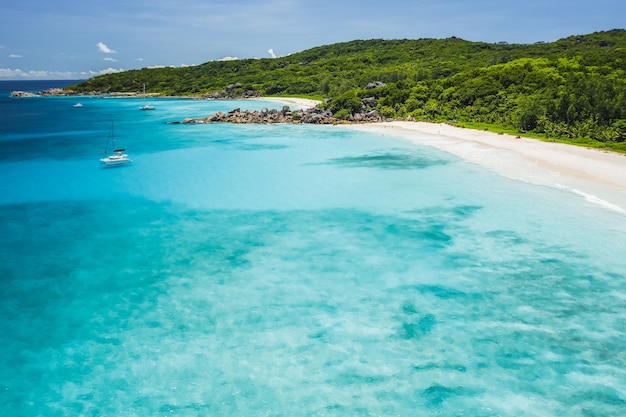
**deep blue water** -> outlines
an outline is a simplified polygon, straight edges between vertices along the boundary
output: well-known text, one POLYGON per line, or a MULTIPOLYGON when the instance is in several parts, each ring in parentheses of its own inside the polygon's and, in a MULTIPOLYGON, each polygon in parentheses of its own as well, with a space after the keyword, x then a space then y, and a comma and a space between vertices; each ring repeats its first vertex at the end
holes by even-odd
POLYGON ((237 108, 278 107, 272 102, 151 99, 156 111, 138 111, 144 100, 100 97, 9 98, 10 90, 28 90, 33 86, 0 82, 0 314, 0 397, 5 415, 18 416, 263 416, 430 415, 453 416, 619 416, 626 408, 626 217, 562 190, 512 181, 440 151, 401 140, 332 126, 204 124, 188 125, 166 123, 237 108), (135 163, 124 168, 104 169, 98 165, 113 121, 119 146, 125 146, 135 163))

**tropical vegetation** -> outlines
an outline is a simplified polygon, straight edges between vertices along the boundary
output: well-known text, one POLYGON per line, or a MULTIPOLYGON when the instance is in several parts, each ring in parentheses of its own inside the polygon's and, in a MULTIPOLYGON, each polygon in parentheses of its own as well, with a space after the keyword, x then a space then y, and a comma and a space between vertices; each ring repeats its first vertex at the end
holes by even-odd
POLYGON ((474 42, 457 38, 404 40, 359 40, 322 46, 278 58, 213 61, 196 66, 140 69, 95 77, 68 88, 76 92, 97 91, 127 92, 140 90, 145 83, 149 92, 171 95, 191 95, 254 92, 264 96, 296 96, 324 99, 322 106, 339 118, 348 118, 364 110, 364 103, 369 103, 381 117, 444 122, 518 132, 555 140, 568 140, 591 146, 605 146, 626 152, 626 30, 616 29, 591 34, 572 36, 549 43, 519 44, 474 42))

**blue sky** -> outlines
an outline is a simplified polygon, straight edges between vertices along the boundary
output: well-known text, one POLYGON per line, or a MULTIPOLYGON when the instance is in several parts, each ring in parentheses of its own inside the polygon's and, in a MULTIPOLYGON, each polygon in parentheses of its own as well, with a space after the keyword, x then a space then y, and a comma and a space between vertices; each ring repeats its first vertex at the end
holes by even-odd
POLYGON ((262 58, 287 55, 317 46, 358 39, 384 38, 389 39, 445 38, 454 36, 473 41, 521 43, 549 42, 568 36, 626 27, 626 2, 622 0, 555 0, 396 0, 380 1, 358 0, 269 0, 263 1, 241 0, 60 0, 52 1, 30 0, 3 0, 0 6, 0 80, 21 79, 82 79, 108 72, 149 67, 197 65, 209 61, 230 58, 262 58))

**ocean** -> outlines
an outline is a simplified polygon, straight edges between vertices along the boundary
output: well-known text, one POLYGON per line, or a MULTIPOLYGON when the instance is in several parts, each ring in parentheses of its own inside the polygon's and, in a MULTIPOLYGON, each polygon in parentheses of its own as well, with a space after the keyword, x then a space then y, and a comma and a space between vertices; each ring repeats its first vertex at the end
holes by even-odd
POLYGON ((281 108, 280 104, 262 101, 212 101, 177 98, 150 99, 155 111, 139 111, 143 98, 81 97, 9 97, 11 90, 38 90, 71 82, 0 82, 0 315, 0 403, 6 416, 619 416, 626 408, 626 216, 567 190, 515 181, 439 150, 401 139, 334 126, 288 125, 172 124, 177 121, 233 109, 281 108), (99 166, 113 124, 117 145, 125 147, 134 163, 114 169, 99 166))

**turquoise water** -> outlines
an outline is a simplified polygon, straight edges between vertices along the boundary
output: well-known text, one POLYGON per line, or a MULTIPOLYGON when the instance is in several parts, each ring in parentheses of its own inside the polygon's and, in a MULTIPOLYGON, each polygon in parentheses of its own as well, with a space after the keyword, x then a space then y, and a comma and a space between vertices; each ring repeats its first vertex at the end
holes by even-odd
POLYGON ((0 290, 2 294, 0 336, 0 397, 4 415, 19 416, 416 416, 619 416, 626 407, 626 216, 590 203, 574 193, 512 181, 440 151, 403 140, 328 126, 270 125, 183 125, 166 123, 236 108, 278 107, 275 103, 157 99, 155 112, 140 112, 141 99, 85 98, 9 98, 4 91, 0 97, 0 290), (104 169, 98 166, 113 119, 119 146, 125 146, 134 163, 124 168, 104 169))

